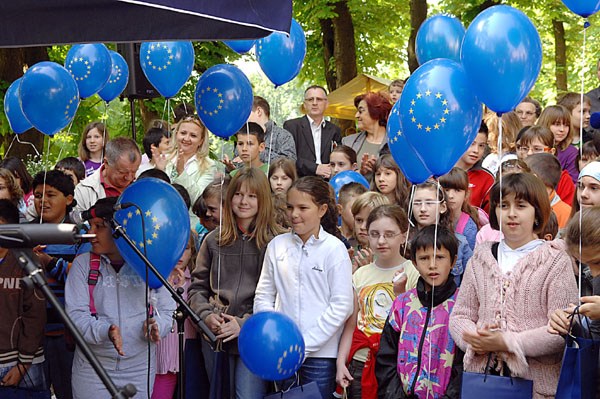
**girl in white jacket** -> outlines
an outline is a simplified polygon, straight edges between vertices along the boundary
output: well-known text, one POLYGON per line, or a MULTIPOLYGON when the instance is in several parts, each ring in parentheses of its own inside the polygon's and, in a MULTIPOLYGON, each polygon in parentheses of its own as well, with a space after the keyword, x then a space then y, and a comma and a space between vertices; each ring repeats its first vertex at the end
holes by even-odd
MULTIPOLYGON (((262 271, 255 295, 254 312, 274 310, 282 312, 294 320, 302 332, 306 348, 306 358, 298 373, 300 384, 316 381, 322 396, 326 398, 331 397, 335 389, 336 360, 339 342, 345 321, 353 312, 351 261, 344 245, 340 240, 337 225, 337 211, 331 186, 320 178, 312 176, 302 178, 295 182, 287 193, 287 212, 292 225, 292 232, 277 236, 268 244, 262 271)), ((283 382, 282 388, 286 389, 297 380, 293 377, 283 382)))

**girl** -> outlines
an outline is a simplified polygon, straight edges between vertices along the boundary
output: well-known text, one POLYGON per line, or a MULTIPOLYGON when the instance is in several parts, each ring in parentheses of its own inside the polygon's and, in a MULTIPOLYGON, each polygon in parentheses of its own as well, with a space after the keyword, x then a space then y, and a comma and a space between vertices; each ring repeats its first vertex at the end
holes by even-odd
POLYGON ((297 178, 297 174, 295 162, 287 158, 283 157, 277 159, 270 164, 268 175, 272 194, 285 197, 289 189, 297 178))
POLYGON ((581 158, 578 162, 578 168, 580 172, 583 168, 593 161, 597 161, 600 156, 600 154, 593 141, 589 141, 584 143, 582 147, 582 153, 581 158))
POLYGON ((571 122, 571 114, 568 109, 560 105, 553 105, 545 108, 539 119, 538 125, 546 127, 552 132, 554 139, 554 147, 556 151, 556 155, 561 165, 562 169, 567 171, 575 184, 578 176, 577 160, 578 152, 577 148, 572 145, 573 137, 573 130, 571 122))
POLYGON ((6 199, 11 201, 14 205, 18 207, 21 214, 21 209, 25 208, 23 200, 23 192, 12 172, 8 169, 0 168, 0 199, 6 199))
MULTIPOLYGON (((231 371, 230 388, 229 392, 239 398, 262 398, 266 391, 266 382, 250 372, 240 359, 237 344, 239 332, 245 321, 251 316, 255 290, 259 278, 267 244, 279 231, 274 221, 271 195, 269 193, 269 184, 265 174, 259 168, 242 168, 233 178, 228 187, 223 210, 222 228, 215 230, 208 234, 201 245, 192 276, 192 281, 188 291, 190 306, 198 314, 217 337, 224 351, 228 353, 231 371)), ((212 349, 206 347, 205 356, 207 363, 207 371, 212 374, 211 359, 213 354, 212 349)))
POLYGON ((357 168, 357 155, 355 150, 350 147, 346 145, 337 145, 333 150, 330 155, 330 164, 332 171, 331 177, 340 172, 345 171, 355 171, 357 168))
MULTIPOLYGON (((417 228, 417 231, 427 226, 436 224, 445 227, 454 232, 452 226, 451 215, 447 208, 446 195, 442 187, 435 180, 429 180, 418 185, 414 191, 411 220, 417 228)), ((455 236, 459 242, 459 246, 456 264, 452 271, 456 281, 457 285, 459 285, 468 261, 471 257, 473 253, 464 235, 455 232, 455 236)), ((413 231, 413 236, 417 232, 413 231)))
POLYGON ((26 215, 26 209, 33 206, 33 191, 32 182, 33 178, 27 170, 26 165, 19 158, 13 157, 6 157, 0 163, 0 167, 8 170, 12 173, 16 183, 19 185, 22 191, 21 200, 19 205, 20 215, 26 215))
POLYGON ((374 173, 375 176, 371 185, 371 190, 384 194, 392 204, 398 204, 403 208, 407 208, 410 188, 410 184, 407 180, 394 160, 391 154, 384 154, 375 162, 374 173))
POLYGON ((498 145, 499 132, 498 125, 499 117, 493 112, 488 112, 483 119, 489 130, 488 137, 488 144, 492 152, 482 160, 482 167, 490 171, 492 175, 496 175, 501 162, 506 154, 514 152, 517 135, 522 127, 521 121, 515 112, 509 112, 502 115, 502 150, 503 158, 501 161, 498 157, 499 152, 498 145))
POLYGON ((449 210, 450 217, 456 233, 463 234, 467 240, 471 249, 474 250, 477 232, 481 226, 479 218, 478 210, 470 205, 468 197, 469 180, 466 172, 459 168, 455 167, 448 173, 440 177, 439 181, 447 196, 447 203, 449 210))
MULTIPOLYGON (((277 310, 289 316, 298 324, 305 341, 306 359, 298 372, 300 384, 316 381, 323 398, 330 398, 335 390, 336 362, 338 347, 344 323, 352 312, 353 300, 351 274, 351 262, 344 244, 340 241, 337 226, 337 212, 332 188, 321 177, 309 176, 296 181, 287 193, 288 213, 294 231, 277 236, 269 243, 254 302, 254 312, 277 310)), ((297 380, 293 377, 282 384, 285 390, 297 380)))
POLYGON ((336 382, 344 388, 349 387, 348 398, 377 398, 377 388, 374 374, 362 373, 366 365, 368 370, 373 370, 377 347, 384 324, 395 296, 392 280, 397 272, 405 272, 401 284, 411 287, 415 286, 418 275, 411 262, 405 259, 400 253, 405 241, 408 228, 408 220, 405 212, 399 205, 382 205, 372 211, 367 220, 367 224, 370 246, 375 254, 376 260, 353 273, 354 301, 354 312, 345 325, 338 352, 336 382), (406 282, 409 275, 413 281, 406 282))
POLYGON ((349 243, 353 246, 349 251, 350 256, 352 260, 352 274, 361 266, 371 263, 373 260, 373 253, 369 246, 367 220, 372 210, 380 205, 389 204, 389 200, 383 194, 371 191, 360 195, 353 201, 351 209, 354 220, 354 225, 353 232, 355 240, 349 243))
POLYGON ((450 318, 450 331, 458 346, 465 352, 464 371, 483 372, 490 357, 494 366, 492 372, 533 380, 533 398, 553 397, 556 389, 564 340, 545 331, 549 316, 557 308, 563 309, 577 300, 577 289, 573 275, 572 262, 561 241, 544 241, 536 236, 543 231, 551 211, 548 196, 542 181, 528 173, 506 175, 501 185, 496 182, 491 193, 491 226, 496 229, 502 228, 504 238, 498 243, 487 242, 479 245, 465 274, 459 295, 450 318))
POLYGON ((105 148, 105 144, 110 136, 106 126, 101 122, 90 122, 85 128, 82 134, 78 149, 79 158, 84 164, 86 173, 86 177, 90 175, 100 168, 103 161, 104 152, 105 148))

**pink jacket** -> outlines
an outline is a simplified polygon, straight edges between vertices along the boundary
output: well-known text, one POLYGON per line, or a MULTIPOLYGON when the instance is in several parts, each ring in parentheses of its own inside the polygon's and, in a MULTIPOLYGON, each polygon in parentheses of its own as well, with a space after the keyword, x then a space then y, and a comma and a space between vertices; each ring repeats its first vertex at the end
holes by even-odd
POLYGON ((463 339, 463 332, 474 331, 477 326, 496 323, 500 315, 502 304, 501 286, 505 285, 504 306, 506 325, 504 335, 509 351, 497 355, 505 361, 514 376, 534 380, 534 398, 543 398, 554 397, 557 385, 564 345, 564 340, 560 336, 547 333, 547 323, 552 312, 559 308, 564 308, 570 303, 577 303, 578 291, 573 274, 572 258, 567 254, 565 244, 561 239, 543 244, 520 260, 509 275, 503 275, 500 268, 491 251, 492 242, 481 243, 477 246, 465 272, 458 297, 450 318, 450 331, 457 345, 465 351, 464 364, 464 371, 483 372, 488 355, 476 355, 463 339))

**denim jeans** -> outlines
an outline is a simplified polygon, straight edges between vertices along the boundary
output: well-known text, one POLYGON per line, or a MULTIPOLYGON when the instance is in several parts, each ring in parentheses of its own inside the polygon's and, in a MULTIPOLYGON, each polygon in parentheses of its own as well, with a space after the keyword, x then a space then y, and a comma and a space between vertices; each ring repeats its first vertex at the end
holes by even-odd
MULTIPOLYGON (((18 386, 22 388, 26 388, 42 390, 47 389, 47 386, 42 363, 31 366, 27 372, 22 378, 18 386)), ((13 366, 8 367, 0 367, 0 380, 11 370, 13 366)))
MULTIPOLYGON (((305 359, 304 363, 298 371, 298 375, 300 384, 306 384, 314 381, 317 383, 319 391, 323 399, 331 399, 336 388, 336 383, 335 379, 336 375, 336 358, 312 358, 310 357, 305 359)), ((277 388, 284 390, 297 385, 298 378, 295 376, 277 383, 277 388)))
POLYGON ((235 399, 263 399, 267 391, 267 382, 263 380, 251 372, 244 364, 239 355, 230 355, 229 362, 234 367, 235 385, 235 399))

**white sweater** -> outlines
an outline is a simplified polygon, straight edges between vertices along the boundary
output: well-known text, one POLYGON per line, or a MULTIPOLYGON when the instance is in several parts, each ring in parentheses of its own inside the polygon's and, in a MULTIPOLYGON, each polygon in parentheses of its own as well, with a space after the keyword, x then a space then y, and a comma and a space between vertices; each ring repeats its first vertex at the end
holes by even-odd
POLYGON ((277 236, 268 244, 261 275, 256 290, 254 302, 254 313, 274 310, 284 313, 296 322, 303 335, 307 356, 318 358, 336 358, 340 339, 345 321, 353 313, 353 299, 351 261, 344 245, 340 240, 328 233, 321 227, 318 239, 313 236, 305 243, 294 233, 288 233, 277 236))

